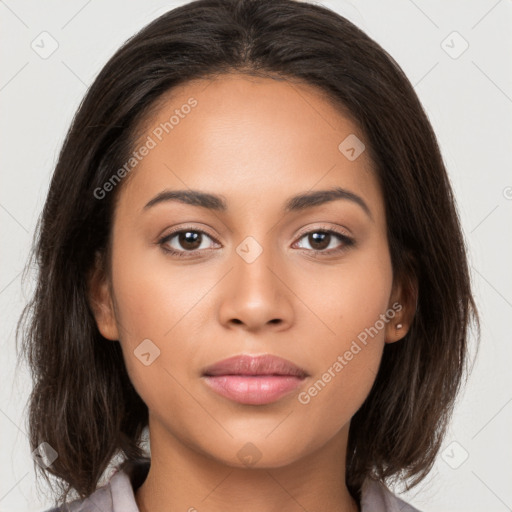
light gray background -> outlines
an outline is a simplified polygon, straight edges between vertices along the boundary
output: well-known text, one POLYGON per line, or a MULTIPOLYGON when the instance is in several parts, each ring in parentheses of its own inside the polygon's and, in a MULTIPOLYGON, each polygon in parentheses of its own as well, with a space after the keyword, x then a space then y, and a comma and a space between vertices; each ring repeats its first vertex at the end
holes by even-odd
MULTIPOLYGON (((475 293, 482 318, 482 345, 472 376, 460 398, 443 449, 430 476, 422 485, 404 494, 404 498, 424 512, 497 512, 512 510, 512 405, 511 348, 508 322, 512 312, 511 231, 512 191, 511 158, 512 128, 512 4, 510 0, 469 1, 367 0, 350 3, 339 0, 321 2, 350 19, 377 41, 398 61, 415 87, 435 129, 454 188, 469 251, 475 293), (467 41, 468 49, 458 56, 467 41)), ((184 2, 99 0, 29 2, 10 0, 0 2, 0 50, 2 61, 0 83, 2 153, 0 201, 1 256, 0 285, 1 353, 0 422, 1 426, 0 511, 39 511, 52 505, 44 493, 38 498, 26 434, 24 407, 31 385, 26 369, 15 375, 14 325, 31 292, 30 282, 23 290, 20 279, 57 155, 73 115, 88 86, 119 45, 153 18, 184 2), (51 49, 52 37, 58 44, 56 51, 45 60, 31 48, 32 41, 41 51, 51 49), (52 36, 39 36, 45 30, 52 36)))

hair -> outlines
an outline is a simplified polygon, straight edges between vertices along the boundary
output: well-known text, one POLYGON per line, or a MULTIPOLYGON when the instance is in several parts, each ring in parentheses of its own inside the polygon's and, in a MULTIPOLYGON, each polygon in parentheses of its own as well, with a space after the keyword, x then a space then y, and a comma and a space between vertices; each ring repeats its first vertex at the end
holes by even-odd
POLYGON ((413 288, 417 306, 412 325, 403 341, 385 345, 380 368, 368 397, 351 420, 346 457, 346 485, 353 496, 359 498, 363 481, 368 477, 381 480, 408 479, 410 489, 428 475, 441 445, 467 365, 470 320, 479 320, 471 290, 466 249, 449 180, 432 127, 408 78, 390 55, 350 21, 325 7, 292 0, 196 0, 165 13, 124 43, 99 73, 80 105, 62 147, 36 231, 29 262, 36 258, 38 272, 34 293, 18 321, 16 333, 24 326, 21 351, 28 363, 34 384, 27 406, 31 449, 46 441, 59 455, 50 466, 38 469, 48 482, 55 476, 64 500, 72 489, 83 499, 93 492, 112 459, 119 455, 126 463, 145 457, 140 438, 148 422, 148 409, 130 382, 119 343, 106 340, 99 332, 88 299, 87 279, 98 258, 108 276, 110 271, 110 238, 116 199, 124 183, 100 200, 93 194, 126 162, 140 134, 141 123, 171 88, 198 79, 212 79, 235 73, 308 84, 327 96, 335 107, 359 123, 384 198, 388 240, 393 272, 413 288))

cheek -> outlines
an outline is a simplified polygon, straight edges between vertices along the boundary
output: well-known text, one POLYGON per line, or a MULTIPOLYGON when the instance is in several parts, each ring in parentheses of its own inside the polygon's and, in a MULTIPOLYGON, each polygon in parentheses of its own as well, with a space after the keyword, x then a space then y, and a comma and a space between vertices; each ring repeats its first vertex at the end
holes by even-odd
MULTIPOLYGON (((387 310, 392 288, 393 273, 390 258, 383 243, 381 245, 383 250, 379 251, 377 247, 348 256, 346 260, 335 266, 312 267, 306 272, 302 271, 302 277, 294 282, 294 290, 307 308, 309 321, 308 329, 314 329, 317 341, 326 340, 319 344, 328 352, 334 348, 341 350, 361 333, 372 327, 387 310)), ((374 338, 384 340, 384 326, 379 322, 379 333, 374 338)))
POLYGON ((198 365, 197 360, 207 328, 206 322, 213 317, 208 309, 209 299, 208 292, 219 280, 210 269, 199 270, 170 263, 157 249, 140 248, 124 253, 125 240, 119 234, 113 257, 113 287, 115 291, 116 315, 126 367, 134 387, 150 409, 157 411, 166 404, 186 405, 186 397, 180 384, 194 376, 193 371, 198 365))
POLYGON ((172 338, 182 321, 186 319, 187 314, 198 305, 208 289, 209 281, 203 279, 204 272, 198 272, 192 267, 187 268, 169 262, 158 248, 134 248, 127 257, 123 257, 122 245, 123 241, 120 235, 118 244, 119 252, 113 255, 114 274, 113 279, 117 308, 116 315, 126 339, 135 342, 147 338, 158 340, 163 343, 172 338))
POLYGON ((315 275, 314 288, 311 281, 305 281, 301 293, 308 293, 310 309, 320 312, 313 328, 316 333, 310 332, 310 339, 317 340, 308 347, 310 358, 314 363, 315 373, 310 380, 310 384, 298 397, 298 401, 313 419, 312 430, 320 428, 334 433, 342 425, 349 421, 367 397, 377 374, 384 346, 385 328, 394 316, 394 310, 387 310, 392 286, 392 271, 390 259, 385 251, 380 254, 376 251, 337 269, 325 275, 315 275))

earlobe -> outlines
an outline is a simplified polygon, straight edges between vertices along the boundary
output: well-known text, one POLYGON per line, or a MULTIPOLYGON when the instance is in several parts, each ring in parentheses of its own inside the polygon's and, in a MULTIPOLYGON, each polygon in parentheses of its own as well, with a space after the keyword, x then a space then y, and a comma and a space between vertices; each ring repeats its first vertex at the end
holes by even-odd
POLYGON ((401 322, 397 321, 396 318, 387 326, 386 332, 385 343, 393 343, 402 339, 406 335, 408 331, 408 327, 401 322))
POLYGON ((102 257, 99 253, 96 253, 95 263, 89 274, 88 281, 88 298, 91 309, 95 318, 97 327, 103 337, 112 340, 118 340, 119 336, 114 311, 108 280, 105 274, 102 257))

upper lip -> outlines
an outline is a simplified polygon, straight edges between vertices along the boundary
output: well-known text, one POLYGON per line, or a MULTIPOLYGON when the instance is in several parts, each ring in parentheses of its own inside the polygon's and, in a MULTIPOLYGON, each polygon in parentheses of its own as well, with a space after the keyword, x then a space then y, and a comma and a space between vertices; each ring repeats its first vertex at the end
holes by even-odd
POLYGON ((308 375, 306 371, 289 361, 283 358, 269 354, 259 355, 254 355, 242 354, 222 360, 204 369, 203 375, 208 376, 231 375, 268 375, 295 376, 303 378, 308 375))

